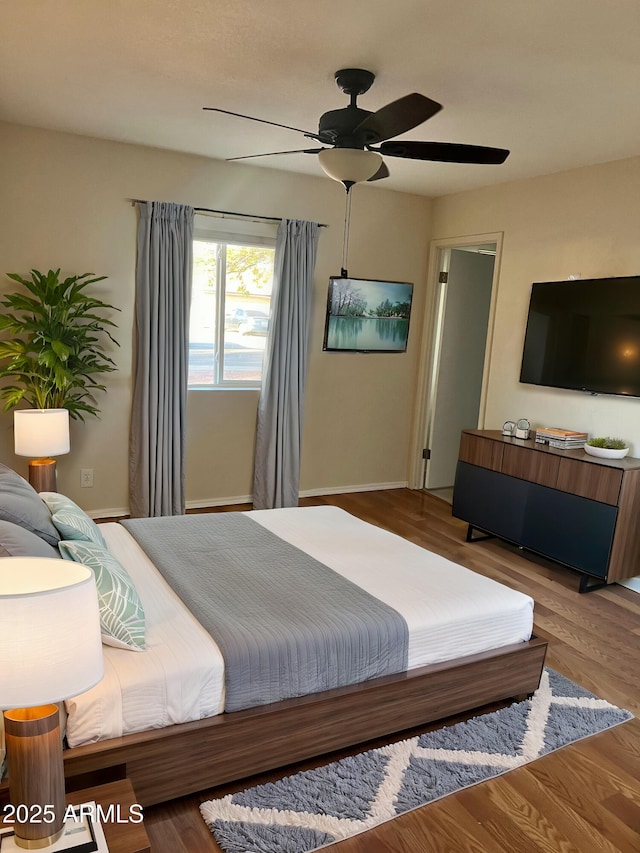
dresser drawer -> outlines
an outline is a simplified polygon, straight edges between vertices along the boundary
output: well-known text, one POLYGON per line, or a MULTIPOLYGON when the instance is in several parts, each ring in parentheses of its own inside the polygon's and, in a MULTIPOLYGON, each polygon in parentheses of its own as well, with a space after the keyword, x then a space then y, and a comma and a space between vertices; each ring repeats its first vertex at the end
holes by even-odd
POLYGON ((467 433, 462 433, 459 456, 460 461, 466 462, 484 468, 497 471, 501 470, 504 447, 503 443, 475 435, 471 435, 467 433))
POLYGON ((591 464, 585 461, 562 458, 560 463, 556 485, 557 489, 614 506, 618 506, 623 475, 623 471, 617 468, 596 464, 591 464))
POLYGON ((560 461, 559 457, 527 448, 512 446, 505 446, 502 463, 502 473, 552 488, 556 486, 560 461))

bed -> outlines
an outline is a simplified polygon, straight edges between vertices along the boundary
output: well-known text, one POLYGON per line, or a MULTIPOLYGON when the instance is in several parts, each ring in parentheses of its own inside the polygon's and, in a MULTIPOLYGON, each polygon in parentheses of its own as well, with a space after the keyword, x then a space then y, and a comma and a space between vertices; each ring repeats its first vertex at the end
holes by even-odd
MULTIPOLYGON (((498 701, 525 696, 538 688, 547 644, 532 635, 533 603, 530 598, 462 567, 332 506, 187 516, 201 525, 218 516, 239 516, 306 555, 399 613, 407 626, 406 668, 361 681, 229 712, 224 710, 229 694, 225 682, 225 662, 219 647, 177 596, 131 532, 115 522, 98 526, 108 551, 127 570, 143 602, 146 620, 146 649, 143 653, 104 645, 105 679, 92 690, 67 702, 65 769, 69 788, 124 777, 131 778, 139 802, 150 805, 306 759, 498 701)), ((183 554, 184 572, 189 563, 189 554, 183 554)))

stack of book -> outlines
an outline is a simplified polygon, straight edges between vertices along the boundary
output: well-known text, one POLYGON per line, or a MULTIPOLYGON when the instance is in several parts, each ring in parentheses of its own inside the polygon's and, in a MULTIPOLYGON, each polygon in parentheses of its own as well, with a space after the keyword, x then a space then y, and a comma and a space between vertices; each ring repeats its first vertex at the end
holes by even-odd
POLYGON ((562 449, 574 449, 584 447, 588 439, 588 433, 558 428, 540 428, 536 430, 535 439, 537 443, 546 444, 553 448, 562 449))

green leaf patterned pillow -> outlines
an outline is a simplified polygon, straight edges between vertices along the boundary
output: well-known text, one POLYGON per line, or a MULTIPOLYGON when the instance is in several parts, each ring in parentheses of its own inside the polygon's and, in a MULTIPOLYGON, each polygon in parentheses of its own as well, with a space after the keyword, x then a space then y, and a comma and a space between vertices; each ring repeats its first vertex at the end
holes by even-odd
POLYGON ((98 595, 102 640, 107 645, 139 651, 146 649, 145 636, 145 616, 143 607, 131 578, 118 561, 104 548, 94 543, 78 540, 60 541, 59 548, 62 555, 66 559, 82 563, 91 569, 94 573, 98 595))
POLYGON ((80 507, 67 497, 59 493, 53 492, 41 492, 40 496, 52 514, 51 519, 55 527, 65 540, 80 540, 92 542, 106 548, 106 543, 97 525, 80 507))

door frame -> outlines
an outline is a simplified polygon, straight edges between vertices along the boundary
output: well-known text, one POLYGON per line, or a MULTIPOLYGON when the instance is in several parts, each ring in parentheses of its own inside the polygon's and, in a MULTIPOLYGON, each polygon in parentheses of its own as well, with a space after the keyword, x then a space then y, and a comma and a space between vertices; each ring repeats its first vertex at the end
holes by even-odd
POLYGON ((433 414, 430 408, 431 401, 437 398, 438 366, 441 341, 438 333, 443 308, 440 297, 441 291, 439 277, 442 251, 490 243, 496 243, 496 251, 493 275, 479 411, 478 428, 484 428, 486 409, 488 380, 490 367, 504 232, 492 232, 445 239, 435 239, 430 242, 426 298, 422 325, 423 331, 421 350, 419 358, 413 431, 413 437, 410 445, 409 488, 423 489, 427 461, 422 456, 423 450, 429 446, 433 414))

